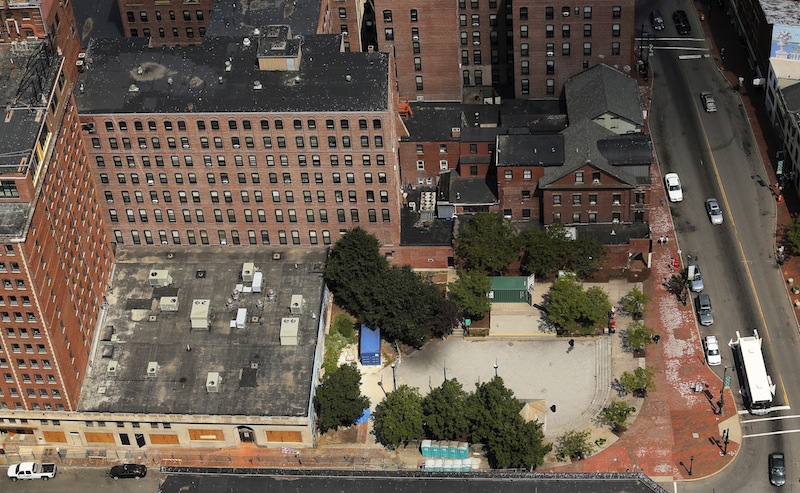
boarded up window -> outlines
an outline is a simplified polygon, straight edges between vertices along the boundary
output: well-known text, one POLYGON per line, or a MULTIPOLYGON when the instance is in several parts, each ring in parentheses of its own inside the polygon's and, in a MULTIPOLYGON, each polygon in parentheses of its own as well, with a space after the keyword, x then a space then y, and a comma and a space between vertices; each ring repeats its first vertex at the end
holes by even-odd
POLYGON ((197 441, 223 441, 224 438, 222 430, 217 430, 189 429, 189 436, 190 440, 197 441))
POLYGON ((267 431, 266 434, 267 440, 270 442, 290 442, 295 443, 302 442, 302 436, 301 432, 295 431, 267 431))
POLYGON ((84 434, 87 443, 108 443, 115 444, 114 435, 111 433, 87 432, 84 434))
POLYGON ((50 443, 67 443, 66 437, 64 432, 58 431, 43 431, 43 435, 45 442, 50 443))
POLYGON ((150 444, 157 445, 179 445, 179 439, 176 434, 149 434, 150 444))

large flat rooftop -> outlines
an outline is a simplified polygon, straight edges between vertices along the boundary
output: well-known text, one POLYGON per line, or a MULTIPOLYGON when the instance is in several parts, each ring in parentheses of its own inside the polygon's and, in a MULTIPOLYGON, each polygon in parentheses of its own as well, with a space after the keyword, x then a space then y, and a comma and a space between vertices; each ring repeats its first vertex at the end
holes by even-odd
POLYGON ((112 292, 107 299, 109 306, 105 329, 98 334, 91 369, 85 380, 79 405, 81 411, 94 412, 305 417, 308 413, 323 290, 324 249, 240 247, 231 250, 184 246, 153 251, 151 247, 128 247, 118 250, 112 292), (242 281, 243 264, 251 262, 263 276, 262 293, 246 293, 251 283, 242 281), (192 328, 192 311, 196 300, 209 300, 208 330, 192 328), (297 345, 281 345, 281 328, 284 317, 297 319, 297 345), (151 287, 153 269, 167 272, 173 281, 167 287, 151 287), (290 305, 296 295, 303 296, 302 314, 291 314, 290 305), (241 308, 247 308, 243 329, 232 324, 241 308), (216 372, 217 393, 208 391, 209 372, 216 372), (171 299, 177 300, 177 307, 170 306, 171 299))
POLYGON ((206 38, 201 46, 149 48, 145 39, 100 39, 92 41, 87 52, 87 69, 79 77, 75 97, 81 114, 237 112, 312 112, 385 111, 388 106, 389 76, 388 53, 341 52, 341 35, 315 35, 302 37, 298 71, 259 70, 256 62, 260 43, 268 42, 262 34, 261 38, 230 37, 206 38))
POLYGON ((248 35, 255 28, 273 24, 289 24, 294 32, 301 35, 316 34, 322 4, 321 0, 272 0, 270 1, 233 2, 215 1, 210 17, 208 29, 208 36, 239 34, 248 35))

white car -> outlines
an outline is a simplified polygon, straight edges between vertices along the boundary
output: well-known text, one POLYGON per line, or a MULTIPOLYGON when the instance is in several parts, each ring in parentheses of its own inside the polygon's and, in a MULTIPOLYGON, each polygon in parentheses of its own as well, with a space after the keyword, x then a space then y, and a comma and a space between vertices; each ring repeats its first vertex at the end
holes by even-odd
POLYGON ((716 336, 706 336, 704 340, 705 350, 705 354, 707 362, 709 366, 717 366, 722 364, 721 357, 718 342, 716 336))
POLYGON ((665 186, 667 193, 670 202, 679 202, 683 200, 683 196, 681 183, 679 178, 676 173, 667 173, 664 177, 665 182, 665 186))
POLYGON ((701 99, 703 103, 705 111, 710 113, 711 112, 716 112, 717 108, 715 102, 715 98, 711 92, 701 92, 701 99))

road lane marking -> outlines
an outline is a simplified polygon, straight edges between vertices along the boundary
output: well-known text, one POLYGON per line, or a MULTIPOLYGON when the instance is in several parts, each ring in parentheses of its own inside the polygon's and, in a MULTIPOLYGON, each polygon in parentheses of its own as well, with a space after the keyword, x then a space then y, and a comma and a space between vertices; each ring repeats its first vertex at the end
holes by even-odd
MULTIPOLYGON (((764 328, 764 332, 769 343, 771 346, 771 338, 764 314, 751 273, 749 263, 743 262, 749 284, 756 303, 758 312, 764 328)), ((703 130, 703 136, 707 147, 718 185, 722 195, 722 199, 725 206, 730 213, 731 209, 725 190, 721 181, 721 177, 708 137, 701 119, 701 123, 703 130)), ((736 243, 741 255, 741 259, 747 260, 737 228, 734 220, 732 214, 729 214, 729 221, 731 225, 736 239, 736 243)), ((782 376, 778 368, 777 373, 783 395, 784 401, 788 407, 790 404, 782 376)), ((699 110, 695 104, 695 110, 699 117, 699 110)), ((752 136, 752 127, 751 129, 751 138, 752 136)))
POLYGON ((751 434, 742 435, 742 438, 750 438, 768 436, 780 435, 794 433, 800 433, 800 429, 793 430, 787 430, 770 432, 751 434))
POLYGON ((744 424, 760 422, 769 421, 774 421, 778 420, 787 419, 800 418, 800 415, 791 415, 789 416, 779 416, 766 418, 762 418, 749 420, 742 420, 741 423, 744 424))

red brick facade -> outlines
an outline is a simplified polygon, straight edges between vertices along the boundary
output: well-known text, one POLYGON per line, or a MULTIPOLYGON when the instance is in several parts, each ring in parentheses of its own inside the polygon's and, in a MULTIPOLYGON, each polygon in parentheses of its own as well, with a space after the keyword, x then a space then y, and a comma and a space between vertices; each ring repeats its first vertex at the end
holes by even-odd
POLYGON ((649 221, 649 186, 634 186, 621 182, 617 179, 599 170, 589 163, 546 187, 542 192, 542 221, 546 226, 553 223, 574 224, 601 223, 625 223, 649 221))
POLYGON ((590 3, 571 1, 555 4, 538 0, 519 0, 514 2, 514 84, 516 97, 521 99, 548 98, 558 98, 567 79, 599 63, 622 69, 633 66, 633 51, 635 6, 633 0, 597 0, 590 3))
POLYGON ((541 195, 537 188, 539 180, 544 174, 544 168, 540 166, 509 166, 498 168, 498 198, 503 217, 508 219, 539 222, 541 218, 540 213, 540 205, 541 195))
POLYGON ((383 246, 399 245, 399 184, 397 157, 391 146, 396 140, 395 119, 388 113, 358 114, 183 114, 140 117, 136 115, 82 116, 83 123, 94 123, 94 134, 84 134, 95 184, 103 198, 104 212, 114 243, 168 245, 181 244, 218 245, 222 244, 329 245, 349 228, 360 226, 378 237, 383 246))
POLYGON ((459 156, 459 145, 458 141, 440 142, 417 142, 401 141, 399 145, 399 152, 401 167, 402 187, 413 186, 437 185, 440 172, 450 169, 454 169, 458 166, 459 156))
POLYGON ((150 37, 152 46, 193 45, 202 43, 202 39, 205 35, 213 5, 213 0, 117 0, 119 8, 123 30, 126 37, 150 37))
POLYGON ((418 0, 376 0, 375 9, 378 43, 377 50, 391 53, 394 57, 399 95, 410 100, 443 101, 461 101, 461 86, 460 81, 458 39, 454 29, 458 21, 456 5, 452 2, 422 2, 418 0))

